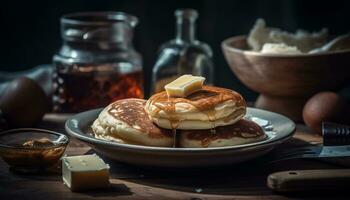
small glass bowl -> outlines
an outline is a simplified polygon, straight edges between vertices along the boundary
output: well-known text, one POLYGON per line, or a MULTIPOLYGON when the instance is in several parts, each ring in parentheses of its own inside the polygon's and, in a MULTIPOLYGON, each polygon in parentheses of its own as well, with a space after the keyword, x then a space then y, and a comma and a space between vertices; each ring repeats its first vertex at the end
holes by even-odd
POLYGON ((4 131, 0 133, 0 155, 7 164, 14 170, 24 172, 31 172, 44 170, 49 167, 57 163, 64 153, 67 146, 69 142, 69 138, 62 134, 52 131, 40 129, 30 128, 23 128, 19 129, 15 129, 4 131), (42 138, 48 139, 50 143, 43 145, 24 146, 24 143, 30 141, 44 139, 42 138))

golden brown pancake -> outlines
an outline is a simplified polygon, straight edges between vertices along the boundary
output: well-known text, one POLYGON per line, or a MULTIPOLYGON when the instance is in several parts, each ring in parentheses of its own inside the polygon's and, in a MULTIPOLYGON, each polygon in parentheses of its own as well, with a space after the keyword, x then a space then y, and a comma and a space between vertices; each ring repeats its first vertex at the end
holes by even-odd
POLYGON ((265 139, 266 135, 263 129, 259 125, 254 122, 245 119, 241 119, 233 125, 217 127, 213 130, 182 130, 180 137, 180 147, 195 148, 218 147, 227 146, 231 146, 255 142, 265 139))
POLYGON ((97 138, 109 140, 119 142, 138 144, 149 146, 172 146, 173 142, 172 131, 170 130, 160 128, 153 123, 148 116, 144 109, 145 104, 147 100, 140 99, 136 99, 133 98, 129 99, 125 99, 117 101, 111 104, 104 109, 100 114, 93 124, 92 127, 94 133, 97 138))
POLYGON ((187 130, 210 129, 219 126, 226 126, 234 123, 243 117, 246 111, 246 104, 244 98, 238 93, 232 90, 218 87, 208 86, 203 86, 202 89, 184 98, 169 97, 165 91, 153 95, 147 102, 145 109, 153 121, 155 123, 162 128, 187 130))

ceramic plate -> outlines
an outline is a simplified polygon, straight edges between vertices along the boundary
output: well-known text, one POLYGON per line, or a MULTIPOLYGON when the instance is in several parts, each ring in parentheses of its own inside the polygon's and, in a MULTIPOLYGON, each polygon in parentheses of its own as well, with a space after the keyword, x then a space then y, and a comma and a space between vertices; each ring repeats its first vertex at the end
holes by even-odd
POLYGON ((272 150, 274 146, 286 140, 292 136, 295 130, 295 124, 289 119, 282 115, 267 111, 253 108, 247 108, 247 118, 256 122, 262 126, 268 136, 265 140, 257 142, 242 145, 210 148, 180 148, 154 147, 117 143, 94 138, 90 127, 92 123, 98 116, 102 109, 97 109, 84 112, 75 115, 71 117, 66 121, 65 128, 69 135, 78 139, 86 143, 93 148, 96 152, 113 160, 136 165, 163 167, 204 167, 225 165, 237 163, 252 159, 262 155, 272 150))

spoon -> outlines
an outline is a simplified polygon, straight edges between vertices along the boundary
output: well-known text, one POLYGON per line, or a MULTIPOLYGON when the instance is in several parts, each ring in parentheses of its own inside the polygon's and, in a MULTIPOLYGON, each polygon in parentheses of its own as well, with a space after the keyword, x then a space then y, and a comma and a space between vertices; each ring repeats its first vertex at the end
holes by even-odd
POLYGON ((325 53, 323 52, 336 51, 341 50, 350 49, 350 35, 349 33, 344 35, 339 36, 327 43, 321 47, 314 49, 308 52, 310 54, 325 53))

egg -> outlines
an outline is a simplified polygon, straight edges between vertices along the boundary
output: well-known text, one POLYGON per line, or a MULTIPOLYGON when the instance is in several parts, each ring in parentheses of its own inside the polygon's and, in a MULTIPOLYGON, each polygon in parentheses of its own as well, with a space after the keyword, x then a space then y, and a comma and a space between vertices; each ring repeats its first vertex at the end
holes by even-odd
POLYGON ((16 79, 9 83, 9 84, 3 93, 0 97, 0 109, 7 123, 12 127, 28 127, 32 126, 36 123, 41 120, 42 116, 49 110, 50 101, 41 87, 33 80, 25 77, 21 77, 16 79))
POLYGON ((349 123, 350 107, 346 100, 339 95, 333 92, 321 92, 316 94, 309 99, 306 103, 303 109, 303 119, 306 125, 316 132, 320 134, 322 133, 322 122, 329 121, 327 122, 345 123, 349 123))

